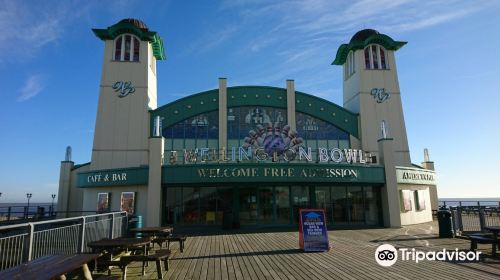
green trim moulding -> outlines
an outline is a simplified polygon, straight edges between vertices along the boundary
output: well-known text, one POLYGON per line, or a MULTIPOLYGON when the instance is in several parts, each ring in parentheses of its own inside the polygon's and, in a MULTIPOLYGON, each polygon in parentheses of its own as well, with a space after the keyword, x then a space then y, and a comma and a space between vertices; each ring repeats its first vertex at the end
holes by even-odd
MULTIPOLYGON (((159 115, 162 120, 162 127, 166 128, 186 119, 200 114, 218 110, 218 89, 213 89, 188 96, 157 108, 157 109, 150 111, 150 131, 152 134, 153 128, 154 118, 159 115)), ((328 101, 306 93, 296 91, 296 111, 308 114, 330 123, 345 131, 358 139, 358 114, 353 113, 340 106, 328 101)), ((238 86, 236 87, 227 87, 227 107, 254 106, 268 106, 286 109, 287 103, 286 89, 282 88, 262 86, 238 86)))
POLYGON ((369 166, 338 164, 286 164, 256 163, 244 164, 241 163, 237 164, 202 164, 163 166, 162 173, 162 184, 196 184, 219 183, 287 183, 291 184, 296 183, 362 183, 381 184, 385 183, 384 167, 377 165, 369 166))
POLYGON ((115 169, 97 170, 77 173, 77 178, 76 187, 82 188, 89 187, 113 186, 134 185, 148 185, 149 168, 146 166, 142 166, 139 167, 115 169))
POLYGON ((377 44, 382 46, 386 49, 395 51, 404 46, 407 42, 393 40, 392 38, 384 34, 373 34, 367 38, 363 41, 355 41, 348 44, 343 44, 338 48, 335 59, 332 63, 332 65, 343 65, 346 61, 348 53, 352 50, 353 51, 363 49, 367 46, 371 44, 377 44))

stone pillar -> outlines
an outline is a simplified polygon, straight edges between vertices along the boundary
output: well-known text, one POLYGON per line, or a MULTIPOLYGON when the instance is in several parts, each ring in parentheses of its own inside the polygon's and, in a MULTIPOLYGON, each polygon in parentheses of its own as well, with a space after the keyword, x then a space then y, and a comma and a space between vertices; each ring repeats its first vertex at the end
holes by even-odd
POLYGON ((401 227, 401 220, 399 194, 396 175, 396 171, 394 159, 393 146, 393 138, 383 138, 378 140, 378 146, 380 163, 384 166, 386 184, 381 190, 382 205, 384 221, 384 226, 389 227, 401 227))
MULTIPOLYGON (((60 171, 59 186, 58 191, 56 211, 60 212, 64 212, 68 211, 68 207, 69 197, 71 185, 71 171, 74 166, 74 161, 61 161, 60 171)), ((68 217, 67 213, 63 213, 65 214, 59 215, 62 217, 68 217)))
POLYGON ((149 173, 148 178, 147 201, 147 205, 146 226, 151 227, 156 227, 161 225, 162 184, 161 180, 162 176, 162 162, 164 150, 164 140, 162 136, 149 137, 149 173))
POLYGON ((291 130, 296 130, 295 106, 296 104, 295 99, 295 95, 294 80, 287 80, 286 82, 287 98, 287 120, 291 130))
POLYGON ((227 82, 226 78, 219 78, 219 149, 226 148, 227 148, 227 82))

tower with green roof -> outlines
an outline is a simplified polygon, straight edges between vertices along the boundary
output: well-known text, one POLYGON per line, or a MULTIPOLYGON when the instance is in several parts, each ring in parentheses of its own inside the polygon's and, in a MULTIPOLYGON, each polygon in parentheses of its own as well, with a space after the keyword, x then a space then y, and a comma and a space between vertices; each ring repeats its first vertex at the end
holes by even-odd
POLYGON ((342 44, 338 49, 333 65, 343 65, 343 105, 346 109, 359 114, 359 123, 360 145, 362 149, 375 155, 379 155, 377 140, 381 138, 393 138, 394 158, 396 166, 411 166, 410 156, 397 73, 395 51, 404 46, 407 42, 397 41, 384 34, 372 29, 365 29, 358 32, 353 36, 348 44, 342 44))
POLYGON ((94 137, 91 165, 92 170, 148 165, 148 139, 150 135, 149 118, 149 110, 157 109, 157 86, 156 61, 165 59, 163 42, 160 36, 155 32, 150 30, 142 21, 128 18, 121 21, 105 29, 93 29, 94 34, 104 42, 104 55, 99 93, 98 107, 94 137))

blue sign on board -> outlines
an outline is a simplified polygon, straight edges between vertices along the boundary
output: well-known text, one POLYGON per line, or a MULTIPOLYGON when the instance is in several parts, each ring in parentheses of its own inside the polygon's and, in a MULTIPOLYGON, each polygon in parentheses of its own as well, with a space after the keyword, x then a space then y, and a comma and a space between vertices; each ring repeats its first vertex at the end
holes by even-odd
POLYGON ((325 218, 325 214, 323 209, 300 209, 299 242, 301 250, 302 249, 305 251, 328 251, 329 249, 328 232, 326 226, 325 218))

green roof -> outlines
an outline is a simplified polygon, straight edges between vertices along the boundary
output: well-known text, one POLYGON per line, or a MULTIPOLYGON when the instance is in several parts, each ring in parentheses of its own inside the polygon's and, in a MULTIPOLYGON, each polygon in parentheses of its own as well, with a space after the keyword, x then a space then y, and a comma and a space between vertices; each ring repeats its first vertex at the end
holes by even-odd
POLYGON ((371 44, 377 44, 382 46, 388 50, 397 50, 406 44, 407 42, 393 40, 392 38, 384 34, 377 33, 368 37, 362 41, 355 41, 351 40, 350 44, 343 44, 338 48, 337 53, 335 59, 332 63, 332 65, 343 65, 346 61, 348 53, 352 50, 353 51, 363 49, 367 46, 371 44))
POLYGON ((129 22, 124 22, 122 21, 105 29, 92 29, 95 35, 102 40, 113 40, 118 36, 126 33, 136 35, 140 40, 149 42, 152 44, 153 54, 157 60, 165 60, 166 58, 164 50, 163 41, 161 37, 155 32, 147 30, 149 29, 140 28, 129 22))

